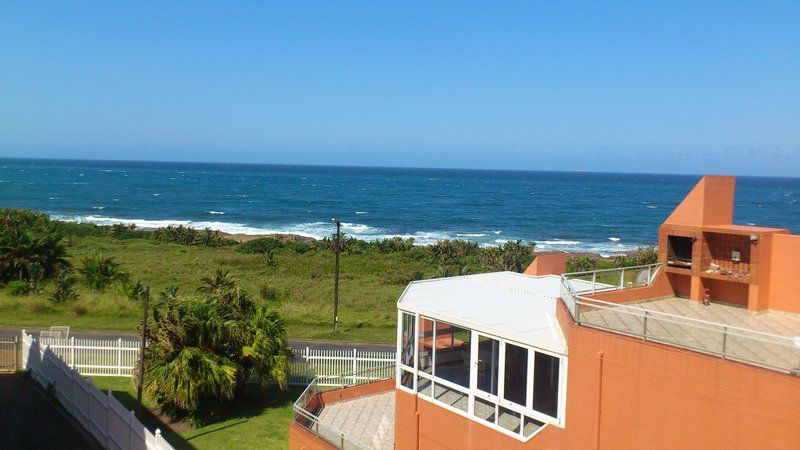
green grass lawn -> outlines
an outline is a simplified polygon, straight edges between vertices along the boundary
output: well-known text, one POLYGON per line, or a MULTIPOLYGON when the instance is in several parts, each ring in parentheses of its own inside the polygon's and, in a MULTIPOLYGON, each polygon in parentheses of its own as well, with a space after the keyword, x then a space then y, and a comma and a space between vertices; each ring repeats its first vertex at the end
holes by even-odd
MULTIPOLYGON (((177 449, 249 449, 254 448, 283 449, 288 448, 288 436, 292 405, 301 392, 302 388, 292 388, 283 392, 276 389, 264 389, 257 385, 248 385, 244 395, 235 405, 223 412, 223 420, 197 429, 188 429, 184 426, 176 426, 174 431, 152 412, 157 410, 153 401, 145 396, 144 403, 148 410, 142 422, 152 431, 159 427, 165 438, 177 449)), ((136 401, 136 392, 131 383, 131 377, 93 377, 96 386, 104 391, 111 390, 116 399, 130 409, 135 409, 136 401)))
MULTIPOLYGON (((284 248, 275 252, 276 265, 266 266, 263 255, 250 255, 236 252, 234 247, 219 248, 173 244, 146 239, 117 240, 111 237, 74 238, 68 249, 71 262, 78 268, 82 258, 95 252, 114 257, 130 275, 132 281, 140 280, 157 292, 171 285, 179 286, 179 295, 193 295, 203 276, 211 276, 217 268, 230 269, 239 279, 242 287, 257 297, 263 285, 278 289, 281 298, 278 309, 286 321, 291 338, 336 339, 371 342, 393 342, 396 312, 395 304, 406 283, 402 275, 421 270, 428 277, 436 272, 436 263, 426 258, 414 257, 413 253, 377 253, 342 255, 340 285, 340 331, 335 335, 331 332, 334 259, 329 251, 315 250, 302 254, 284 248)), ((0 326, 37 327, 65 324, 77 329, 134 331, 141 319, 141 305, 123 297, 116 285, 98 293, 82 286, 78 288, 79 300, 69 305, 55 305, 47 300, 47 294, 53 286, 46 286, 43 294, 16 297, 0 290, 0 326)))

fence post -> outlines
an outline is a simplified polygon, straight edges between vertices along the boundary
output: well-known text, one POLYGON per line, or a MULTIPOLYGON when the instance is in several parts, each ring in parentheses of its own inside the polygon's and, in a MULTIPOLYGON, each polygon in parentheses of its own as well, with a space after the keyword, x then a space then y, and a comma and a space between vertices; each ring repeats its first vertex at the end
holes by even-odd
POLYGON ((159 428, 158 427, 155 431, 155 438, 157 449, 161 450, 160 449, 162 448, 161 443, 162 438, 161 436, 161 432, 159 428))
POLYGON ((70 338, 70 361, 71 367, 74 371, 75 367, 75 340, 74 336, 70 338))
POLYGON ((121 375, 122 373, 122 339, 118 337, 117 348, 117 375, 121 375))
POLYGON ((646 342, 647 336, 646 338, 647 332, 647 323, 649 311, 645 311, 644 321, 643 328, 643 338, 646 342))
POLYGON ((724 325, 723 329, 723 333, 722 352, 722 359, 726 359, 727 336, 727 334, 728 327, 724 325))
POLYGON ((619 289, 623 289, 624 287, 624 280, 625 268, 623 268, 621 269, 620 278, 620 282, 619 289))
POLYGON ((592 293, 594 294, 596 291, 596 272, 593 272, 592 275, 592 293))
POLYGON ((356 375, 357 367, 357 348, 353 348, 353 377, 352 381, 353 385, 357 385, 357 373, 356 375))
POLYGON ((305 381, 306 383, 310 383, 310 372, 311 370, 309 358, 309 348, 307 345, 304 350, 305 372, 305 381))
POLYGON ((647 269, 648 276, 647 277, 647 283, 648 285, 652 283, 652 266, 648 266, 647 269))

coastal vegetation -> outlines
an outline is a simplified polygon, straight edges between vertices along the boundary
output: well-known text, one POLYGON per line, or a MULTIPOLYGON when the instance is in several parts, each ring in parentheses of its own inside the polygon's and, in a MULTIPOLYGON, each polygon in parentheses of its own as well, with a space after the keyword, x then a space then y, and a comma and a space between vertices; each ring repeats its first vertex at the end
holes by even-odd
MULTIPOLYGON (((345 235, 342 239, 340 289, 339 332, 331 332, 335 241, 330 238, 315 241, 294 236, 263 237, 233 244, 228 236, 200 230, 200 238, 187 239, 184 231, 148 231, 125 225, 106 226, 55 221, 43 214, 18 210, 0 210, 0 239, 5 243, 16 224, 29 224, 28 230, 39 230, 39 236, 50 239, 44 248, 61 247, 63 251, 43 251, 48 256, 26 257, 33 261, 50 261, 58 270, 46 272, 3 273, 0 294, 0 326, 39 327, 67 323, 76 329, 118 330, 134 332, 141 319, 140 293, 144 286, 150 286, 155 298, 170 298, 194 295, 204 283, 201 279, 216 277, 218 268, 236 278, 236 285, 257 303, 269 303, 283 318, 289 336, 295 338, 335 339, 368 342, 393 342, 395 338, 395 302, 408 282, 421 279, 498 270, 523 270, 535 256, 535 246, 524 242, 509 242, 500 247, 479 247, 476 243, 462 240, 445 240, 429 246, 414 245, 413 239, 396 238, 367 242, 345 235), (13 295, 8 288, 15 281, 29 283, 33 280, 37 290, 13 287, 13 295)), ((597 268, 623 263, 633 264, 635 257, 617 261, 585 257, 597 268)))
POLYGON ((218 270, 214 276, 204 278, 198 290, 199 297, 179 298, 173 301, 161 297, 153 309, 152 325, 148 329, 148 346, 145 352, 144 388, 155 400, 161 412, 174 421, 186 419, 190 424, 197 426, 215 421, 225 405, 240 396, 247 381, 251 378, 257 379, 263 387, 271 383, 284 390, 287 386, 289 362, 292 357, 283 321, 270 303, 254 301, 247 292, 239 288, 235 279, 229 272, 218 270))

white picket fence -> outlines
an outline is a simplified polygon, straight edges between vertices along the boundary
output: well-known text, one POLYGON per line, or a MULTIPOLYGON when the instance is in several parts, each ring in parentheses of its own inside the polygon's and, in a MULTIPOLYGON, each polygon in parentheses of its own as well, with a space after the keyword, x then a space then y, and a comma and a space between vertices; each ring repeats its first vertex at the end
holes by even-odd
POLYGON ((65 409, 106 449, 119 450, 173 450, 172 446, 161 436, 160 430, 151 433, 136 417, 133 411, 129 411, 115 399, 111 392, 103 393, 75 369, 69 367, 47 344, 41 342, 22 331, 22 355, 23 369, 30 370, 33 379, 46 389, 51 388, 65 409))
MULTIPOLYGON (((393 376, 393 370, 389 368, 382 373, 369 370, 388 366, 395 361, 395 352, 365 351, 354 348, 352 350, 328 349, 306 347, 294 350, 295 358, 290 364, 289 385, 304 385, 309 383, 315 378, 319 378, 318 383, 322 386, 340 386, 343 381, 340 375, 344 373, 368 373, 368 375, 353 375, 351 382, 361 381, 393 376), (325 384, 325 378, 330 378, 329 384, 325 384)), ((134 367, 138 359, 140 342, 133 340, 78 339, 74 338, 66 339, 41 338, 42 345, 46 345, 70 367, 85 376, 132 376, 134 367)))

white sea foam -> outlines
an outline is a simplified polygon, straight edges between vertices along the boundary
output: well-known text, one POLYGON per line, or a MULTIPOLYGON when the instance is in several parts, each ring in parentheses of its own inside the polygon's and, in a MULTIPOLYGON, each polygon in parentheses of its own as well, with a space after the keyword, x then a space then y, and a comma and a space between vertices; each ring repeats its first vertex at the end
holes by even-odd
POLYGON ((223 215, 227 213, 220 211, 215 211, 211 210, 213 211, 208 211, 209 214, 214 215, 223 215))
POLYGON ((620 241, 622 239, 618 237, 609 237, 608 239, 611 241, 616 242, 620 241))
POLYGON ((366 215, 367 213, 368 212, 360 211, 355 211, 355 214, 358 215, 366 215))
MULTIPOLYGON (((323 221, 276 225, 256 226, 238 223, 215 221, 200 221, 169 219, 162 220, 122 218, 94 215, 84 216, 54 216, 55 219, 76 222, 88 222, 100 225, 131 224, 144 229, 152 229, 170 226, 184 226, 197 229, 207 228, 231 234, 253 235, 272 234, 294 234, 319 239, 331 236, 335 233, 335 225, 331 222, 323 221)), ((357 223, 342 222, 343 232, 356 238, 370 241, 400 237, 404 239, 413 238, 416 245, 430 245, 442 240, 458 238, 476 240, 481 247, 499 246, 516 238, 487 240, 488 234, 451 231, 436 231, 426 230, 409 233, 394 233, 383 228, 357 223)), ((589 242, 578 240, 553 240, 536 241, 537 250, 548 250, 593 252, 611 255, 635 250, 637 245, 618 242, 589 242)))
POLYGON ((92 209, 95 209, 100 210, 105 209, 105 206, 92 206, 92 209))
POLYGON ((657 209, 658 207, 654 205, 647 205, 646 207, 649 209, 657 209))

